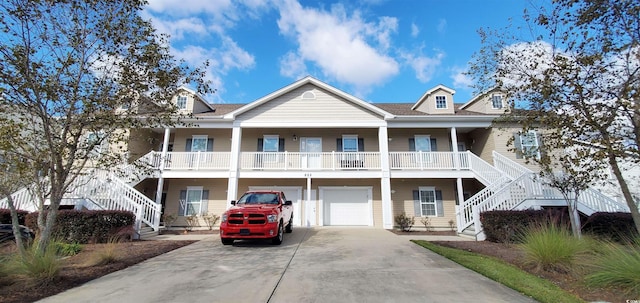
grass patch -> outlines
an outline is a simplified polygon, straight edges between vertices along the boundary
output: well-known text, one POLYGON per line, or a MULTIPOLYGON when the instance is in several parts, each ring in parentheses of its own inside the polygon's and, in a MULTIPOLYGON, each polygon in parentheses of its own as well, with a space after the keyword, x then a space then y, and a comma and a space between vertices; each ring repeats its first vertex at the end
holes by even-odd
POLYGON ((67 243, 55 241, 53 244, 55 248, 57 254, 61 256, 72 256, 77 254, 82 250, 83 246, 80 244, 76 242, 72 243, 67 243))
POLYGON ((615 287, 623 290, 626 294, 636 298, 640 298, 640 237, 633 244, 625 245, 614 243, 607 243, 603 245, 604 249, 604 253, 595 260, 592 273, 585 278, 586 284, 601 287, 615 287))
POLYGON ((33 244, 25 250, 24 256, 20 256, 19 254, 15 253, 6 266, 10 270, 11 274, 28 279, 33 283, 37 285, 46 284, 54 280, 58 275, 61 268, 61 264, 56 252, 55 248, 51 243, 42 253, 38 250, 36 245, 33 244))
POLYGON ((93 266, 104 265, 114 263, 119 260, 118 252, 117 250, 118 246, 116 241, 110 241, 102 246, 100 249, 95 251, 91 256, 88 262, 87 266, 93 266))
POLYGON ((567 273, 580 270, 576 260, 584 260, 592 255, 594 246, 593 241, 585 237, 581 239, 574 237, 567 228, 560 227, 555 224, 546 224, 530 228, 523 233, 521 243, 519 246, 525 254, 525 264, 533 267, 536 272, 542 270, 563 272, 567 273))
POLYGON ((447 258, 463 266, 479 273, 489 278, 532 298, 541 302, 551 302, 555 303, 584 302, 584 301, 573 295, 563 290, 549 281, 530 274, 514 266, 501 261, 495 258, 490 257, 457 249, 439 246, 429 242, 420 240, 411 240, 415 243, 447 258))

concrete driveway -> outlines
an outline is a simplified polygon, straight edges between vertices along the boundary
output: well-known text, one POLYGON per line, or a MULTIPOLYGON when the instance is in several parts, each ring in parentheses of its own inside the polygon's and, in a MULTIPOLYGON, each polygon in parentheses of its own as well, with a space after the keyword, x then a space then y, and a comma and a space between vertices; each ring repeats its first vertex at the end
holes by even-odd
POLYGON ((40 302, 112 302, 116 303, 133 302, 535 302, 497 283, 464 268, 408 241, 407 237, 399 236, 384 230, 369 228, 326 228, 296 228, 292 234, 286 234, 282 246, 272 246, 267 242, 246 241, 238 242, 233 246, 222 246, 218 237, 214 236, 103 277, 40 302))

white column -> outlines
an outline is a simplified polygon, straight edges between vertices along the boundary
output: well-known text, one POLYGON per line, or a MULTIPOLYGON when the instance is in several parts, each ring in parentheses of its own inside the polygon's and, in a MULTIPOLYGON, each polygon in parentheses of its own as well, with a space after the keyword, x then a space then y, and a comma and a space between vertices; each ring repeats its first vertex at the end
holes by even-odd
POLYGON ((393 211, 391 195, 390 174, 390 167, 388 141, 388 135, 387 126, 380 126, 378 135, 380 158, 380 163, 382 171, 381 184, 382 212, 383 228, 388 229, 393 229, 393 211))
POLYGON ((170 129, 165 127, 163 145, 161 154, 160 158, 159 169, 160 170, 159 175, 156 193, 155 200, 156 204, 161 204, 162 195, 164 184, 163 172, 165 165, 165 160, 167 157, 169 141, 170 141, 170 129))
POLYGON ((458 149, 457 132, 455 127, 451 127, 451 135, 452 149, 454 156, 453 155, 453 160, 454 168, 458 170, 460 169, 460 157, 458 154, 459 150, 458 149))
MULTIPOLYGON (((309 208, 308 204, 312 203, 311 200, 311 186, 312 184, 310 174, 307 174, 307 193, 305 203, 305 208, 304 214, 305 212, 305 218, 308 218, 310 214, 306 211, 310 209, 309 208)), ((310 227, 309 220, 305 219, 307 227, 310 227)), ((314 214, 312 214, 312 215, 316 215, 314 214)))
POLYGON ((242 130, 239 126, 234 126, 232 132, 231 144, 230 165, 228 182, 227 197, 227 208, 231 207, 230 201, 238 199, 237 198, 239 169, 240 161, 242 130))

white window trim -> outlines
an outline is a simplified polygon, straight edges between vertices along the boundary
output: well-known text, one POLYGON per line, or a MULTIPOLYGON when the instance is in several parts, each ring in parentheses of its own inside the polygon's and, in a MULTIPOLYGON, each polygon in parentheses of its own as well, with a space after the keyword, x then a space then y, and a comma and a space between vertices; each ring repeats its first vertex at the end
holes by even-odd
POLYGON ((176 99, 176 106, 177 106, 179 110, 183 110, 187 109, 188 97, 189 96, 183 95, 178 95, 176 99), (183 98, 184 98, 184 105, 182 108, 181 104, 180 99, 183 98))
POLYGON ((191 148, 191 152, 196 152, 198 151, 194 151, 194 142, 197 140, 204 140, 205 142, 205 150, 199 152, 206 152, 208 147, 207 145, 208 143, 208 135, 193 135, 192 137, 191 148))
POLYGON ((504 108, 504 97, 500 94, 492 94, 491 97, 491 103, 492 109, 500 109, 504 108), (494 98, 495 97, 500 97, 500 105, 499 107, 495 107, 494 98))
POLYGON ((439 215, 438 212, 438 207, 436 193, 435 187, 431 187, 430 185, 429 187, 423 186, 425 187, 420 186, 418 190, 419 191, 420 213, 422 217, 436 217, 439 215), (427 205, 432 203, 424 202, 422 200, 422 192, 424 191, 429 191, 433 192, 434 202, 433 200, 434 214, 432 215, 428 215, 423 213, 423 211, 422 204, 427 205))
POLYGON ((345 140, 346 139, 354 139, 356 143, 356 150, 355 152, 360 152, 358 145, 358 135, 343 135, 342 138, 342 150, 339 152, 353 152, 355 151, 345 151, 345 145, 346 147, 345 140))
POLYGON ((263 141, 262 152, 265 153, 276 153, 273 155, 263 155, 263 161, 266 163, 275 163, 279 162, 284 158, 279 154, 279 139, 280 141, 279 135, 264 135, 263 137, 263 141), (266 147, 267 139, 274 140, 276 141, 276 148, 275 152, 270 150, 268 151, 264 148, 266 147))
POLYGON ((447 96, 445 95, 437 95, 433 98, 435 98, 435 108, 438 109, 448 109, 448 103, 447 96), (444 98, 444 107, 438 107, 438 97, 440 97, 444 98))
POLYGON ((526 145, 524 144, 525 140, 522 139, 525 138, 525 133, 522 133, 519 134, 520 138, 520 145, 521 151, 524 157, 535 157, 536 159, 540 159, 540 149, 538 137, 538 133, 535 131, 531 130, 527 132, 526 133, 527 134, 533 134, 533 140, 534 144, 532 145, 526 145), (530 152, 525 152, 525 146, 528 147, 532 148, 531 147, 535 148, 535 153, 533 156, 530 152))
POLYGON ((188 214, 189 205, 190 203, 188 202, 189 194, 190 191, 199 191, 200 193, 200 200, 198 203, 198 209, 194 211, 196 215, 200 215, 202 212, 202 201, 203 191, 204 191, 202 186, 188 186, 186 191, 186 195, 184 203, 184 213, 180 215, 186 216, 190 216, 188 214))

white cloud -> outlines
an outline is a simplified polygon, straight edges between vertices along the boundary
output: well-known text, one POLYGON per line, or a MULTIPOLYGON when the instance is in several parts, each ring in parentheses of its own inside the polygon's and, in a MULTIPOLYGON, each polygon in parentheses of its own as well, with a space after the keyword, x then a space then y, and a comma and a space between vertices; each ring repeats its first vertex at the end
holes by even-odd
POLYGON ((469 76, 465 74, 466 70, 465 68, 459 67, 456 67, 452 68, 452 73, 451 77, 453 80, 453 86, 457 88, 468 88, 472 87, 474 83, 473 79, 469 76))
POLYGON ((440 19, 438 24, 437 27, 437 31, 442 34, 446 31, 447 25, 447 20, 445 19, 440 19))
POLYGON ((286 77, 297 79, 301 78, 307 75, 306 66, 304 62, 304 59, 293 52, 289 52, 284 56, 280 60, 280 74, 286 77))
POLYGON ((411 36, 415 38, 416 37, 419 35, 420 31, 419 27, 414 23, 412 23, 411 26, 411 36))
POLYGON ((354 86, 360 91, 366 91, 372 86, 382 83, 399 72, 398 62, 384 52, 390 45, 389 35, 397 30, 397 19, 388 17, 380 18, 378 23, 366 22, 361 19, 357 11, 348 17, 343 6, 333 5, 330 11, 308 8, 303 8, 296 0, 285 0, 279 4, 280 18, 277 23, 282 34, 294 38, 298 45, 297 54, 302 60, 312 62, 327 76, 354 86))
POLYGON ((422 55, 417 55, 412 53, 402 52, 401 56, 409 66, 413 68, 416 74, 416 78, 423 83, 429 82, 432 78, 435 71, 437 67, 441 64, 442 60, 445 56, 444 52, 439 52, 433 57, 429 57, 422 55))

